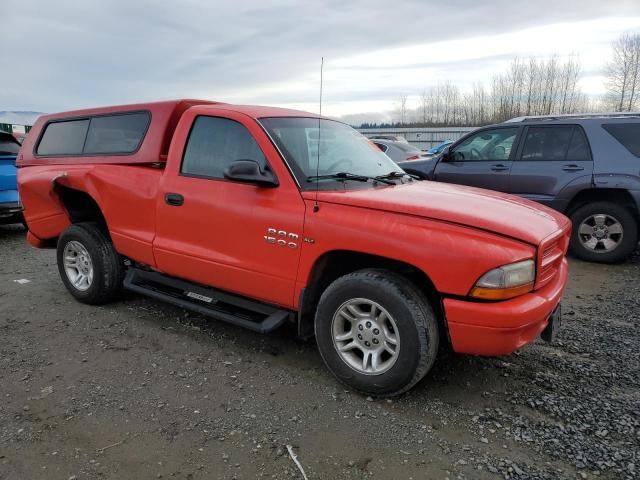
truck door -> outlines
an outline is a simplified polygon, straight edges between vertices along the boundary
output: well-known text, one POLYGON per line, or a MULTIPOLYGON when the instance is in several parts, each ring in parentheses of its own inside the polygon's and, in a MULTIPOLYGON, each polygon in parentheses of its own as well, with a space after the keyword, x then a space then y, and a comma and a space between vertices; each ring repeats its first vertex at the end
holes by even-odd
POLYGON ((153 244, 157 267, 167 274, 283 306, 292 306, 295 280, 299 258, 305 207, 300 192, 272 144, 256 121, 241 113, 217 110, 212 114, 196 108, 185 113, 176 131, 158 195, 157 212, 157 234, 153 244), (236 160, 254 160, 263 169, 271 169, 280 184, 274 188, 225 179, 223 171, 236 160))
POLYGON ((512 167, 509 182, 509 192, 544 204, 563 212, 573 196, 581 190, 592 186, 593 163, 587 138, 579 125, 543 125, 526 127, 523 136, 523 141, 512 167))
POLYGON ((435 168, 434 177, 436 181, 467 185, 505 192, 508 188, 509 174, 520 128, 512 126, 494 127, 475 132, 450 148, 448 154, 443 156, 435 168))

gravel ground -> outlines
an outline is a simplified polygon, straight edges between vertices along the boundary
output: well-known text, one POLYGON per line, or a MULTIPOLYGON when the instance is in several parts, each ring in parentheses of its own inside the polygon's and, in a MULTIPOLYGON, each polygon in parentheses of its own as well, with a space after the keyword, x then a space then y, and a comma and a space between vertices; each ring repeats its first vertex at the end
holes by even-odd
POLYGON ((409 394, 392 400, 373 400, 344 390, 325 369, 313 342, 299 342, 290 328, 264 337, 131 294, 107 307, 89 307, 71 300, 58 277, 54 252, 30 249, 20 227, 0 227, 0 479, 204 479, 303 478, 286 449, 290 445, 310 479, 474 479, 497 478, 536 479, 640 478, 640 366, 638 325, 640 314, 640 256, 617 266, 592 265, 571 260, 571 282, 564 301, 564 325, 556 346, 539 341, 504 359, 454 356, 439 359, 433 371, 409 394))

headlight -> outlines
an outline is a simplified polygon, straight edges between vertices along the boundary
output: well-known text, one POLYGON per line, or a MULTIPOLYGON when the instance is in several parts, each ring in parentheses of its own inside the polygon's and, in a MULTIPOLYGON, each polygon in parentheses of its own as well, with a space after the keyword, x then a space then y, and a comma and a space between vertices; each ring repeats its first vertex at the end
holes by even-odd
POLYGON ((494 300, 501 300, 511 298, 530 292, 533 288, 535 280, 535 264, 533 260, 527 260, 503 266, 492 270, 483 275, 476 283, 474 287, 470 292, 470 296, 481 299, 494 300))

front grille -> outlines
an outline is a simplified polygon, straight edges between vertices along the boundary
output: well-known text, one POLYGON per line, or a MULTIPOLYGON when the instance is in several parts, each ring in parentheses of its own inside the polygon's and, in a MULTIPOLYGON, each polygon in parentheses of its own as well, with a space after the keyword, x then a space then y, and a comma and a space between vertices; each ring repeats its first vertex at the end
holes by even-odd
POLYGON ((535 289, 538 289, 549 283, 557 274, 561 266, 564 257, 568 249, 570 234, 570 226, 561 231, 542 242, 538 250, 537 275, 535 289))
POLYGON ((558 247, 558 242, 555 242, 550 245, 544 248, 543 253, 543 260, 546 259, 554 253, 554 252, 558 247))

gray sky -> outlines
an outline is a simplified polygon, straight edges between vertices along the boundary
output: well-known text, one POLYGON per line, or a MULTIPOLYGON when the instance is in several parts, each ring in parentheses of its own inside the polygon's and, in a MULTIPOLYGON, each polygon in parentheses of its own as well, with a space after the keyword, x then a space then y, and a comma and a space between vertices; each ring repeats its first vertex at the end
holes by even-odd
POLYGON ((18 0, 2 8, 2 81, 0 91, 0 110, 32 110, 49 112, 91 106, 185 97, 214 99, 228 102, 279 105, 317 111, 320 56, 325 56, 324 113, 337 116, 390 110, 400 93, 417 97, 423 88, 448 79, 465 89, 477 80, 488 82, 492 74, 505 68, 513 57, 579 54, 585 75, 581 86, 587 93, 598 94, 604 90, 601 68, 609 54, 609 43, 625 31, 640 31, 640 1, 636 0, 460 0, 434 1, 323 0, 307 1, 277 0, 182 0, 106 0, 48 1, 18 0))

